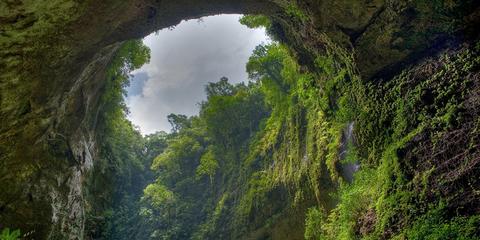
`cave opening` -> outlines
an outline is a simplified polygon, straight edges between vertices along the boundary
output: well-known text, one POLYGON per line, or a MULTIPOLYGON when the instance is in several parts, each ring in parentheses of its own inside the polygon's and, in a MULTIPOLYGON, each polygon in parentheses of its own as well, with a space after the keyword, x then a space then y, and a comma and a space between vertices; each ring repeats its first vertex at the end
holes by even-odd
MULTIPOLYGON (((0 238, 49 239, 300 239, 438 239, 478 239, 479 213, 479 114, 480 84, 479 1, 371 0, 349 1, 325 0, 110 0, 100 1, 45 0, 37 1, 0 1, 0 238), (193 68, 227 70, 225 58, 214 60, 207 55, 195 57, 195 62, 209 63, 214 66, 188 66, 191 49, 209 50, 203 46, 180 46, 186 53, 165 48, 163 64, 173 60, 175 55, 187 56, 178 67, 165 65, 154 71, 155 51, 151 52, 152 65, 140 68, 151 57, 141 39, 156 31, 163 31, 191 19, 198 30, 203 27, 194 20, 217 14, 264 14, 271 23, 266 29, 280 43, 256 48, 247 62, 248 78, 256 80, 242 84, 231 72, 193 72, 193 68), (139 106, 141 101, 153 95, 175 97, 191 107, 200 102, 197 109, 183 110, 179 105, 160 114, 181 113, 167 117, 172 129, 164 121, 160 128, 137 121, 144 115, 154 115, 162 100, 139 106), (194 86, 200 92, 186 91, 184 97, 170 88, 154 91, 152 85, 162 85, 162 70, 168 70, 186 79, 201 79, 208 87, 194 86), (351 171, 341 171, 342 164, 351 164, 351 171), (128 88, 128 81, 133 70, 133 80, 128 88), (223 76, 230 78, 230 82, 220 81, 223 76)), ((215 41, 196 36, 180 37, 233 48, 227 41, 216 43, 228 30, 211 34, 215 41)), ((265 19, 251 19, 251 25, 266 24, 265 19)), ((193 84, 174 80, 184 90, 193 84)), ((235 71, 245 68, 241 62, 235 71)))
POLYGON ((161 131, 169 132, 171 128, 166 116, 172 113, 190 116, 197 115, 199 110, 199 104, 206 99, 205 89, 206 83, 219 81, 223 77, 227 77, 230 84, 245 83, 249 82, 245 66, 256 45, 267 44, 271 41, 267 35, 264 28, 249 28, 239 22, 242 15, 232 14, 224 14, 185 21, 173 27, 157 31, 143 38, 143 43, 150 48, 150 61, 132 73, 129 86, 126 87, 127 94, 126 101, 129 111, 128 118, 145 135, 161 131))
MULTIPOLYGON (((101 132, 102 142, 89 184, 89 201, 97 204, 103 201, 107 207, 95 206, 89 213, 96 217, 86 217, 86 236, 96 239, 105 234, 109 240, 135 235, 139 238, 184 239, 195 237, 203 238, 215 234, 202 225, 214 221, 211 213, 216 201, 226 201, 226 194, 235 191, 229 183, 223 191, 214 186, 225 176, 239 168, 248 152, 250 143, 260 132, 271 111, 271 105, 279 104, 273 100, 267 103, 268 83, 274 89, 279 86, 278 93, 286 99, 288 85, 282 74, 285 62, 288 57, 290 70, 299 75, 297 66, 286 47, 271 39, 266 30, 270 22, 264 15, 216 15, 182 22, 174 27, 158 31, 141 40, 129 40, 122 44, 107 68, 107 78, 98 119, 99 125, 97 132, 101 132), (102 170, 113 176, 106 179, 102 177, 102 170), (99 199, 98 195, 108 195, 107 199, 99 199), (191 224, 194 228, 187 230, 178 230, 186 228, 191 224), (183 184, 190 182, 188 188, 183 184), (112 214, 105 216, 105 211, 112 214), (272 81, 263 79, 271 77, 272 81), (266 25, 253 24, 259 22, 266 25)), ((286 198, 285 189, 275 189, 281 200, 286 198)), ((240 176, 229 176, 232 182, 242 181, 240 176)), ((241 195, 232 198, 241 199, 241 195)))

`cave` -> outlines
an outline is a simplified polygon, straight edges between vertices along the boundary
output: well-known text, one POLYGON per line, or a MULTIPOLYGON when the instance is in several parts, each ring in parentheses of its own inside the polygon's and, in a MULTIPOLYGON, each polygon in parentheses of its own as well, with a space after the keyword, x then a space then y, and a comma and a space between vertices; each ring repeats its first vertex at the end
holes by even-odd
MULTIPOLYGON (((423 80, 434 74, 442 60, 438 54, 460 52, 465 48, 478 48, 478 25, 480 21, 480 5, 477 1, 369 0, 350 1, 278 0, 157 0, 99 1, 46 0, 42 1, 5 1, 0 4, 0 114, 1 118, 0 145, 0 227, 20 228, 30 239, 89 239, 85 232, 85 222, 89 203, 85 193, 87 179, 91 176, 98 152, 98 113, 102 111, 101 97, 105 88, 106 68, 124 41, 144 37, 158 30, 175 26, 181 21, 219 14, 263 14, 272 20, 272 30, 279 41, 289 46, 303 71, 319 72, 316 58, 336 50, 332 44, 353 56, 354 72, 365 85, 384 86, 404 70, 413 70, 411 81, 405 82, 406 89, 413 89, 423 80)), ((446 155, 435 155, 435 159, 466 150, 470 167, 444 176, 459 181, 447 186, 436 182, 430 185, 455 202, 451 209, 479 215, 478 194, 473 191, 466 199, 454 194, 458 186, 478 186, 479 166, 478 162, 479 154, 478 148, 467 149, 458 144, 470 144, 478 147, 478 104, 480 84, 479 69, 476 65, 463 76, 471 81, 461 90, 470 91, 459 105, 463 106, 455 126, 468 126, 464 128, 434 128, 418 134, 396 150, 399 154, 398 167, 409 177, 417 170, 439 165, 443 172, 449 167, 438 162, 429 162, 428 150, 438 146, 446 155), (454 136, 458 133, 467 138, 451 142, 438 136, 440 145, 433 143, 429 134, 436 131, 445 131, 444 136, 454 136)), ((420 101, 419 109, 425 106, 426 112, 448 105, 432 97, 432 92, 439 91, 441 84, 434 81, 430 89, 426 90, 428 101, 420 101)), ((404 124, 408 130, 411 123, 389 119, 378 126, 385 127, 404 124)), ((357 220, 363 224, 358 231, 369 233, 368 213, 357 220)), ((382 237, 387 240, 394 233, 386 232, 382 237)), ((448 79, 453 87, 459 80, 448 79)), ((427 201, 435 199, 434 195, 427 195, 427 201)), ((357 140, 359 146, 370 144, 357 140)), ((268 239, 262 235, 252 239, 268 239)), ((369 129, 369 134, 375 135, 375 130, 369 129)), ((361 122, 354 125, 362 128, 361 122)), ((374 149, 365 147, 363 151, 374 149)))

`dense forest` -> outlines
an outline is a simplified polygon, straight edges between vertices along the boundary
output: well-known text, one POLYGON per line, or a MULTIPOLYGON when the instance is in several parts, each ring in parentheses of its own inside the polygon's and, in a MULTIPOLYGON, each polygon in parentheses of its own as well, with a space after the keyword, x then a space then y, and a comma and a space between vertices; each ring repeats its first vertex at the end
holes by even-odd
MULTIPOLYGON (((431 177, 438 170, 428 163, 413 177, 400 172, 398 154, 408 147, 413 137, 439 129, 455 128, 457 117, 468 117, 468 111, 455 107, 469 84, 468 79, 457 86, 438 80, 443 68, 455 68, 457 78, 479 68, 478 45, 453 55, 446 54, 441 57, 445 62, 434 76, 424 76, 425 82, 407 89, 408 81, 418 73, 407 71, 378 90, 362 84, 353 65, 350 53, 330 42, 332 51, 314 60, 318 72, 302 71, 289 48, 277 41, 257 46, 246 65, 249 78, 244 83, 232 85, 224 78, 205 86, 206 100, 200 104, 200 115, 190 117, 174 114, 167 116, 172 128, 171 133, 160 132, 143 137, 126 118, 128 111, 124 101, 125 88, 129 83, 129 73, 149 61, 149 50, 139 39, 124 43, 109 65, 105 93, 102 98, 100 160, 93 169, 87 193, 95 204, 88 210, 87 233, 92 239, 235 239, 242 238, 323 239, 379 239, 388 234, 393 238, 422 239, 479 239, 480 215, 466 216, 459 212, 451 212, 451 199, 433 196, 439 193, 429 191, 429 184, 437 184, 431 177), (422 109, 423 95, 433 85, 444 85, 441 92, 430 92, 431 101, 441 101, 437 109, 422 109), (408 114, 411 107, 423 114, 415 116, 408 114), (383 89, 398 89, 385 95, 383 89), (369 147, 360 150, 357 145, 369 147), (357 124, 365 127, 357 130, 357 124)), ((241 22, 251 27, 266 27, 274 40, 275 34, 268 17, 250 15, 242 18, 241 22)), ((478 151, 477 133, 473 129, 470 140, 465 139, 473 152, 478 151)), ((473 177, 462 184, 462 194, 477 194, 467 189, 478 180, 473 177)), ((428 154, 432 147, 418 146, 418 154, 428 154)), ((436 141, 441 144, 441 134, 436 141)))
MULTIPOLYGON (((80 101, 98 101, 98 109, 86 118, 85 129, 79 127, 79 132, 89 132, 95 140, 95 160, 88 172, 71 160, 67 166, 82 173, 81 199, 85 204, 81 211, 81 226, 73 226, 77 215, 68 215, 68 219, 45 230, 25 229, 20 221, 6 213, 14 211, 12 193, 26 192, 26 206, 43 199, 34 194, 44 191, 25 184, 14 189, 1 182, 1 191, 10 194, 0 199, 0 219, 11 225, 0 222, 0 240, 30 239, 31 234, 41 234, 49 239, 97 239, 101 240, 166 239, 271 239, 275 240, 368 239, 480 239, 480 45, 477 28, 459 38, 457 34, 469 6, 477 6, 472 2, 436 1, 432 11, 426 1, 415 1, 407 20, 420 19, 411 31, 400 36, 394 53, 368 51, 368 46, 360 46, 358 51, 344 42, 363 43, 362 33, 342 29, 349 37, 314 31, 312 16, 304 5, 281 1, 282 16, 247 14, 239 22, 251 28, 265 28, 272 42, 256 46, 245 67, 249 77, 240 84, 231 84, 228 78, 212 79, 204 88, 206 99, 199 103, 199 115, 190 116, 174 113, 167 116, 172 130, 144 136, 127 118, 129 110, 125 101, 132 72, 150 61, 150 49, 140 40, 125 40, 112 47, 112 51, 101 56, 108 60, 100 70, 89 66, 87 75, 102 71, 98 99, 83 93, 68 100, 63 109, 87 113, 89 106, 74 108, 80 101), (373 70, 378 65, 402 54, 401 50, 419 48, 417 43, 427 44, 430 36, 440 36, 443 42, 420 53, 383 72, 373 70), (376 54, 377 60, 357 62, 358 54, 376 54), (69 238, 61 233, 80 228, 83 235, 69 238), (303 38, 316 40, 302 43, 303 38)), ((57 140, 77 135, 48 135, 48 155, 51 159, 81 159, 83 165, 89 158, 86 152, 78 151, 67 141, 57 140)), ((78 193, 61 185, 72 180, 51 177, 41 184, 59 185, 60 191, 48 195, 53 199, 68 195, 62 208, 77 208, 71 197, 78 193)), ((41 163, 34 163, 31 168, 22 169, 16 179, 44 179, 32 173, 41 163)), ((22 149, 6 143, 16 133, 11 133, 1 141, 0 153, 22 149)), ((24 210, 21 205, 17 214, 25 218, 33 216, 40 219, 47 213, 24 210)), ((9 165, 4 160, 0 179, 6 183, 14 182, 6 170, 9 165)), ((32 99, 23 110, 28 115, 36 106, 32 99)), ((64 214, 57 205, 51 204, 55 214, 64 214)), ((55 124, 59 128, 74 128, 70 125, 55 124)), ((65 113, 65 119, 79 120, 65 113)), ((52 223, 61 218, 54 214, 52 223)), ((383 9, 389 14, 390 6, 383 9)), ((381 45, 383 38, 374 43, 381 45)), ((39 94, 38 99, 47 98, 39 94)))

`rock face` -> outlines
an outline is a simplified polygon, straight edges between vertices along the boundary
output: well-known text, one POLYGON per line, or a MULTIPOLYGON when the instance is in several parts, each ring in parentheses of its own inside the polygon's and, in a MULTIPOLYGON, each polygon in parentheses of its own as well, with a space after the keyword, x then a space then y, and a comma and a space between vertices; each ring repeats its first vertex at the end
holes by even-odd
POLYGON ((270 4, 256 1, 205 1, 199 4, 194 1, 115 1, 79 3, 67 0, 61 1, 18 2, 0 2, 1 96, 1 117, 0 150, 1 166, 0 227, 20 228, 24 232, 30 232, 38 239, 83 239, 86 203, 83 188, 88 169, 94 164, 96 117, 103 84, 105 68, 122 40, 145 36, 155 30, 174 25, 185 19, 220 13, 254 12, 258 9, 273 9, 270 4))
POLYGON ((25 232, 31 232, 36 239, 83 239, 86 201, 83 188, 87 172, 95 162, 96 120, 103 85, 105 68, 121 42, 128 39, 143 37, 156 30, 176 25, 182 20, 223 13, 260 13, 272 16, 282 40, 295 49, 302 64, 313 67, 314 57, 325 50, 320 36, 326 35, 338 44, 355 51, 356 64, 363 78, 367 80, 397 72, 421 56, 429 54, 454 32, 457 37, 453 42, 460 43, 476 36, 480 13, 477 1, 378 0, 344 1, 327 0, 323 1, 303 0, 296 1, 274 0, 150 0, 106 1, 43 0, 39 1, 1 1, 0 6, 0 79, 0 228, 7 227, 20 228, 25 232))

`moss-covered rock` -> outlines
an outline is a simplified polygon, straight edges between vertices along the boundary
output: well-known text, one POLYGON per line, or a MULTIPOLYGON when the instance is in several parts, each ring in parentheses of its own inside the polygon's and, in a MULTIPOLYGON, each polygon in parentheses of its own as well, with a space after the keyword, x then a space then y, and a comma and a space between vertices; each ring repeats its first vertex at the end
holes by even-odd
MULTIPOLYGON (((142 37, 156 30, 178 24, 181 20, 221 13, 263 13, 273 18, 272 30, 278 38, 293 48, 300 63, 309 67, 312 72, 322 72, 316 61, 318 57, 328 55, 330 41, 355 53, 352 63, 365 85, 377 86, 374 77, 383 77, 385 81, 423 56, 429 55, 446 46, 442 44, 446 38, 457 45, 478 34, 477 25, 479 21, 478 1, 424 0, 406 1, 402 0, 326 1, 302 0, 293 1, 269 0, 158 1, 140 0, 118 1, 77 1, 72 0, 32 1, 1 1, 0 6, 0 191, 0 227, 20 228, 24 232, 32 232, 37 239, 84 239, 85 203, 83 186, 87 172, 95 162, 96 148, 96 124, 105 76, 105 69, 121 42, 128 39, 142 37)), ((464 80, 457 77, 455 68, 445 68, 448 84, 434 82, 432 87, 420 89, 422 102, 429 106, 420 109, 408 104, 398 111, 409 116, 430 117, 431 110, 435 112, 436 127, 408 141, 420 146, 443 144, 446 148, 465 149, 448 138, 462 124, 469 124, 469 142, 463 142, 475 151, 478 140, 478 113, 475 109, 479 94, 467 91, 462 93, 472 96, 451 102, 445 97, 456 93, 452 87, 478 89, 478 77, 466 86, 464 80)), ((424 176, 430 187, 443 189, 448 196, 456 184, 479 184, 464 174, 473 169, 465 168, 449 175, 442 175, 445 182, 441 185, 429 182, 428 176, 424 176)), ((418 167, 412 159, 414 155, 430 154, 430 148, 410 148, 400 147, 399 167, 406 171, 418 167)), ((393 133, 401 135, 415 127, 412 122, 399 117, 389 122, 379 122, 389 129, 392 123, 401 126, 393 133)), ((357 131, 362 132, 382 146, 387 145, 386 139, 379 139, 372 135, 384 133, 376 129, 356 123, 357 131)), ((376 145, 359 151, 370 156, 378 156, 380 149, 376 145)), ((320 131, 321 126, 311 125, 300 133, 320 131)), ((378 219, 387 219, 384 227, 389 227, 389 217, 377 212, 378 219)), ((334 173, 336 161, 330 161, 329 170, 334 173)), ((309 111, 307 118, 314 119, 318 116, 309 111)), ((343 125, 332 125, 340 133, 343 125)), ((358 144, 366 144, 369 138, 364 138, 358 144)), ((423 171, 434 165, 425 163, 423 171)), ((342 94, 332 93, 330 100, 342 94)), ((462 202, 453 197, 447 201, 462 202)), ((397 234, 400 230, 394 229, 390 234, 397 234)), ((372 157, 369 163, 373 165, 376 159, 372 157)), ((470 60, 461 64, 471 66, 470 60)), ((339 89, 336 82, 331 89, 339 89)), ((334 59, 334 65, 338 67, 338 60, 334 59)))

